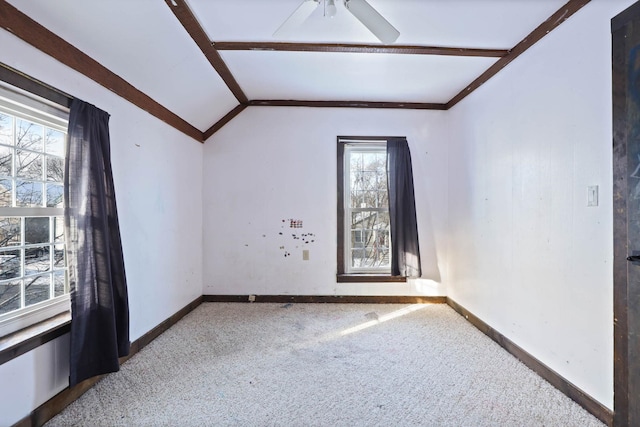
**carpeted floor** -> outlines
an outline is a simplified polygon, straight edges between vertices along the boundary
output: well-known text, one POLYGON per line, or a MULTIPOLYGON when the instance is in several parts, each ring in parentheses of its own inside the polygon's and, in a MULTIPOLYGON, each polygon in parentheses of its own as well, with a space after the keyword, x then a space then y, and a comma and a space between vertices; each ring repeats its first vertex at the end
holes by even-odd
POLYGON ((51 426, 475 426, 604 426, 599 421, 523 365, 445 305, 258 304, 204 303, 122 366, 121 371, 107 377, 47 424, 51 426))

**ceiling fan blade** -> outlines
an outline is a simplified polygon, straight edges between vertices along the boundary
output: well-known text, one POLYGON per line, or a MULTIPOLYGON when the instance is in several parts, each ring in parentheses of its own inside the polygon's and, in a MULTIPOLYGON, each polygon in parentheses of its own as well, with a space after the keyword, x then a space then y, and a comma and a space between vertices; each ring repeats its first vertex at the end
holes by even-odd
POLYGON ((365 0, 344 0, 345 7, 383 43, 390 44, 396 41, 400 34, 398 30, 394 27, 379 13, 365 0))
POLYGON ((274 37, 284 36, 288 34, 293 30, 297 29, 315 10, 320 5, 319 0, 304 0, 300 5, 283 23, 273 34, 274 37))

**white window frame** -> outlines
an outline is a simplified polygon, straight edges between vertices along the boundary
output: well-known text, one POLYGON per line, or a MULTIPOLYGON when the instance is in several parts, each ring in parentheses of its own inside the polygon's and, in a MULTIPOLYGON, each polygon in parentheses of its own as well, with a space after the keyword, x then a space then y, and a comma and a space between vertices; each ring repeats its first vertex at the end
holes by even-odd
MULTIPOLYGON (((8 114, 40 124, 52 129, 67 133, 69 109, 0 81, 0 109, 8 114)), ((70 303, 68 275, 65 265, 65 294, 0 315, 0 338, 70 310, 70 303)), ((44 217, 63 216, 64 208, 48 207, 0 207, 0 217, 44 217)), ((55 243, 52 235, 53 230, 50 226, 50 235, 49 244, 55 247, 55 243)), ((22 264, 25 258, 21 257, 22 264)), ((20 299, 25 299, 23 294, 20 299)), ((22 270, 25 265, 21 264, 22 270)), ((21 232, 24 233, 24 226, 21 232)))
POLYGON ((351 216, 353 212, 362 211, 390 212, 388 208, 352 208, 350 203, 351 199, 351 163, 350 161, 352 153, 378 151, 386 153, 386 140, 375 140, 370 141, 358 140, 351 141, 346 139, 340 139, 340 142, 344 144, 343 173, 343 201, 344 217, 343 226, 344 258, 344 270, 346 274, 373 274, 390 275, 391 271, 392 241, 389 235, 389 265, 382 267, 352 267, 352 247, 353 243, 351 237, 351 216))

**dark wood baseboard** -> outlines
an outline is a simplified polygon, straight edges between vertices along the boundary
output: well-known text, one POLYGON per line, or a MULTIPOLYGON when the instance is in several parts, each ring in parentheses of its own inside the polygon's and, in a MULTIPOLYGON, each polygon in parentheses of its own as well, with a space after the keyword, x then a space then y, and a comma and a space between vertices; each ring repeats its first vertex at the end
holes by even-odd
POLYGON ((120 359, 121 364, 130 358, 145 347, 160 335, 171 327, 201 304, 203 300, 202 296, 200 296, 186 306, 135 341, 131 343, 130 355, 120 359))
POLYGON ((447 298, 447 304, 482 332, 536 373, 544 379, 577 403, 594 416, 609 426, 613 426, 613 411, 604 406, 570 382, 544 364, 520 347, 477 317, 452 299, 447 298))
POLYGON ((409 304, 432 303, 447 303, 447 297, 441 296, 335 296, 293 295, 203 295, 203 302, 234 302, 279 303, 341 303, 390 304, 409 304), (253 302, 250 297, 254 298, 253 302))
MULTIPOLYGON (((43 425, 61 411, 87 391, 103 378, 106 375, 102 375, 88 379, 73 387, 67 388, 31 412, 31 414, 16 423, 13 427, 39 427, 43 425)), ((164 332, 193 310, 203 302, 203 298, 200 296, 166 320, 142 336, 138 339, 131 343, 129 355, 120 359, 120 364, 124 363, 164 332)))

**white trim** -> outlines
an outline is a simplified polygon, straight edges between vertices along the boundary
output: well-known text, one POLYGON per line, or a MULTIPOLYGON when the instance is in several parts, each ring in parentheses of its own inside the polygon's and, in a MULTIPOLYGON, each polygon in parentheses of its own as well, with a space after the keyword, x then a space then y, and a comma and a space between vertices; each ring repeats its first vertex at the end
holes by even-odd
POLYGON ((46 207, 0 207, 0 217, 50 217, 60 216, 64 215, 64 208, 46 207))
MULTIPOLYGON (((350 207, 351 174, 350 165, 351 153, 374 152, 380 152, 384 147, 386 150, 387 140, 359 140, 339 139, 340 143, 344 143, 343 170, 343 209, 344 213, 343 230, 343 245, 345 265, 344 270, 346 274, 367 273, 379 273, 386 274, 390 273, 390 265, 387 267, 372 268, 352 267, 352 258, 351 223, 351 213, 359 211, 375 211, 384 212, 385 210, 381 208, 369 208, 363 209, 350 207)), ((391 257, 391 250, 388 256, 391 257)))
POLYGON ((0 337, 2 337, 52 317, 59 314, 70 310, 70 298, 68 293, 55 298, 35 304, 25 308, 0 315, 0 337))
MULTIPOLYGON (((24 278, 41 276, 50 278, 49 295, 54 295, 55 289, 55 274, 60 271, 64 272, 66 268, 58 269, 54 267, 55 248, 63 243, 55 241, 51 222, 48 242, 36 243, 25 242, 25 217, 62 217, 64 213, 64 208, 39 206, 40 207, 0 207, 0 217, 20 217, 22 222, 21 231, 21 243, 11 250, 20 249, 21 272, 19 277, 1 282, 21 281, 20 308, 0 315, 0 338, 70 310, 70 297, 68 291, 68 283, 65 283, 65 294, 25 307, 25 289, 24 278), (40 246, 45 246, 50 248, 49 258, 50 268, 45 274, 38 274, 30 276, 25 276, 25 249, 40 246)), ((69 109, 0 81, 0 111, 17 118, 24 119, 67 134, 69 109)), ((42 184, 43 196, 42 205, 46 200, 46 184, 62 185, 61 182, 48 181, 46 175, 46 158, 62 158, 46 151, 46 146, 41 150, 35 151, 38 155, 42 155, 44 172, 41 180, 25 180, 42 184)), ((12 200, 15 201, 16 182, 23 179, 15 176, 15 163, 12 167, 12 176, 5 178, 11 180, 14 184, 12 188, 12 200)), ((33 150, 18 148, 13 141, 9 147, 15 152, 20 151, 33 152, 33 150)), ((17 161, 15 153, 13 161, 17 161)), ((14 138, 16 131, 14 126, 14 138)))
POLYGON ((29 119, 57 130, 67 133, 69 109, 58 105, 42 98, 0 82, 0 106, 7 109, 23 118, 29 119))

